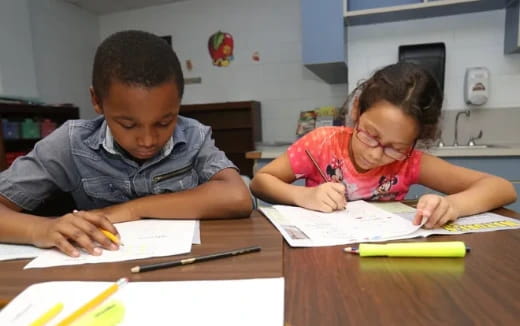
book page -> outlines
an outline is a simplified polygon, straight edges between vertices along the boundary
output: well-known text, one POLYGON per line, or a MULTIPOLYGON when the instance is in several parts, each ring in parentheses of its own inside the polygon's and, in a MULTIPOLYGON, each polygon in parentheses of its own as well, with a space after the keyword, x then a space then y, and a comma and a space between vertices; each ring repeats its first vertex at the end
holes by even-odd
MULTIPOLYGON (((388 240, 404 239, 416 237, 426 237, 430 235, 452 235, 468 233, 483 232, 497 231, 501 230, 516 229, 520 228, 520 220, 511 218, 490 212, 485 212, 483 213, 477 214, 460 218, 439 228, 431 229, 419 229, 415 232, 411 234, 389 238, 388 240)), ((399 215, 404 218, 411 220, 415 214, 416 209, 402 203, 394 202, 396 203, 375 203, 375 205, 382 209, 387 210, 399 215)))
POLYGON ((291 206, 275 205, 271 208, 262 206, 260 210, 266 214, 271 221, 280 231, 291 246, 327 246, 370 241, 380 241, 395 236, 399 236, 415 232, 420 226, 413 225, 410 221, 396 214, 381 209, 367 202, 361 200, 348 203, 347 209, 330 213, 324 213, 291 206))

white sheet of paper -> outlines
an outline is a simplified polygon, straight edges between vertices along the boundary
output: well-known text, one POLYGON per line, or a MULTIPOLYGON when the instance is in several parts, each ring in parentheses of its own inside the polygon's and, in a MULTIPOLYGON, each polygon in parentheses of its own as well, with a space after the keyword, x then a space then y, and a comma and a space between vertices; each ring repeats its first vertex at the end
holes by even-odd
MULTIPOLYGON (((105 304, 117 299, 125 308, 125 314, 120 326, 137 325, 167 325, 198 326, 202 325, 249 326, 282 326, 284 315, 284 278, 267 278, 261 279, 206 281, 131 282, 125 285, 103 303, 105 304)), ((48 282, 31 285, 20 294, 0 312, 0 325, 28 325, 56 303, 63 302, 64 309, 51 321, 53 325, 60 321, 76 309, 97 295, 113 283, 107 282, 48 282)))
POLYGON ((192 244, 201 244, 200 229, 200 222, 199 220, 195 220, 194 231, 192 242, 192 244))
POLYGON ((328 246, 360 242, 375 241, 394 236, 399 236, 415 232, 421 226, 414 225, 408 220, 396 214, 384 210, 364 201, 360 200, 347 203, 347 209, 330 213, 323 213, 292 206, 275 205, 271 208, 265 207, 260 208, 268 217, 281 233, 291 246, 307 247, 322 246, 328 246))
POLYGON ((150 219, 115 224, 125 246, 120 246, 120 250, 114 251, 104 250, 101 256, 93 256, 81 251, 80 257, 70 257, 62 253, 56 249, 47 249, 41 254, 24 267, 24 269, 68 265, 76 265, 88 263, 95 263, 120 261, 181 254, 190 252, 195 230, 195 221, 191 220, 164 220, 150 219))
MULTIPOLYGON (((31 245, 2 244, 0 244, 0 261, 30 258, 34 258, 43 253, 45 249, 38 248, 31 245)), ((201 244, 200 231, 200 221, 196 219, 194 226, 194 232, 193 237, 192 244, 201 244)))
POLYGON ((6 260, 10 260, 28 258, 32 258, 37 256, 45 250, 29 245, 4 244, 0 244, 0 261, 6 260))

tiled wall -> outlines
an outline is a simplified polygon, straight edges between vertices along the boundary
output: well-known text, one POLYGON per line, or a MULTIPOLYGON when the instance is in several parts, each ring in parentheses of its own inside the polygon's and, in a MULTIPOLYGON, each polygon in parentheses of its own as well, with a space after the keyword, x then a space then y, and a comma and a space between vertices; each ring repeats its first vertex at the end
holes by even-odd
POLYGON ((349 89, 354 88, 358 80, 366 77, 378 68, 397 61, 399 45, 438 42, 444 42, 446 46, 445 99, 445 110, 460 110, 465 107, 463 97, 464 74, 467 67, 484 66, 490 70, 490 99, 482 108, 501 108, 520 107, 520 98, 517 93, 520 88, 520 54, 511 54, 507 55, 503 53, 505 17, 505 10, 496 10, 484 12, 407 21, 348 27, 348 43, 349 89))
POLYGON ((349 89, 353 89, 359 79, 365 78, 378 68, 397 61, 399 45, 436 42, 446 42, 445 98, 443 117, 441 125, 443 142, 453 145, 455 116, 457 111, 463 110, 467 107, 464 103, 463 90, 465 68, 475 66, 486 66, 490 72, 490 95, 488 103, 480 107, 473 108, 470 118, 461 115, 459 123, 459 144, 466 144, 469 138, 478 134, 479 130, 483 130, 483 136, 479 143, 502 143, 520 144, 520 95, 520 54, 503 54, 505 9, 486 12, 380 24, 347 27, 348 44, 349 89))

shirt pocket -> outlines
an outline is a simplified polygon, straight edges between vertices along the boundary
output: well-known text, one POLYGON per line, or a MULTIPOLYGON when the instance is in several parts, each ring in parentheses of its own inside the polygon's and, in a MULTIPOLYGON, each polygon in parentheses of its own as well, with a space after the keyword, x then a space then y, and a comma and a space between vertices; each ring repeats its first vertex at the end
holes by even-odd
POLYGON ((125 201, 130 200, 131 185, 129 180, 114 179, 116 178, 105 176, 99 176, 101 177, 85 178, 83 180, 83 186, 86 194, 91 197, 98 199, 104 202, 108 202, 117 203, 125 201))
POLYGON ((152 177, 152 183, 153 193, 156 194, 176 192, 180 191, 194 188, 198 183, 198 177, 191 164, 184 167, 167 172, 156 175, 152 177))

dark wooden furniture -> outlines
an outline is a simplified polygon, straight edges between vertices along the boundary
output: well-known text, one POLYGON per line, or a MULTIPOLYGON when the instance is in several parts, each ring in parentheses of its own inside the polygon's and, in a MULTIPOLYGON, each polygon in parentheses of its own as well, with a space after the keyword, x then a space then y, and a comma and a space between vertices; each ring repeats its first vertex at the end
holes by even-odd
POLYGON ((253 164, 254 162, 245 158, 245 153, 249 151, 255 150, 255 142, 259 142, 262 138, 261 123, 261 110, 260 103, 255 101, 246 101, 242 102, 233 102, 202 104, 182 105, 180 111, 181 115, 195 119, 206 125, 211 126, 213 131, 213 135, 217 147, 224 151, 230 160, 234 162, 240 169, 240 173, 252 177, 253 175, 253 164))
POLYGON ((131 281, 191 280, 232 279, 278 277, 283 277, 282 236, 259 212, 254 212, 251 218, 228 220, 207 220, 201 221, 201 245, 193 245, 191 254, 174 257, 183 258, 192 255, 201 255, 255 245, 262 246, 259 252, 183 266, 136 274, 130 273, 130 268, 138 264, 145 264, 166 261, 171 261, 171 257, 152 258, 143 260, 55 267, 23 270, 23 266, 28 263, 29 259, 0 262, 0 303, 5 302, 13 298, 29 285, 34 283, 55 280, 81 280, 114 281, 122 277, 127 277, 131 281))
MULTIPOLYGON (((411 239, 402 241, 447 241, 462 240, 473 249, 464 259, 450 258, 405 258, 361 257, 344 253, 341 246, 310 248, 291 248, 284 243, 285 311, 286 325, 325 325, 329 326, 360 325, 515 325, 520 319, 520 254, 520 230, 490 232, 448 236, 431 236, 425 239, 411 239)), ((497 213, 518 218, 520 214, 501 208, 497 213)))
MULTIPOLYGON (((55 122, 58 126, 70 119, 79 119, 79 111, 77 107, 71 106, 56 106, 44 105, 24 104, 0 102, 0 119, 6 119, 10 121, 18 121, 20 122, 27 118, 36 119, 36 120, 49 119, 55 122)), ((30 139, 4 139, 0 123, 0 170, 7 168, 5 152, 22 151, 30 151, 34 145, 40 138, 30 139)))

